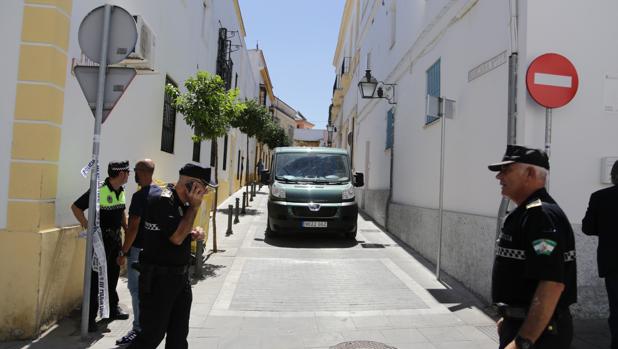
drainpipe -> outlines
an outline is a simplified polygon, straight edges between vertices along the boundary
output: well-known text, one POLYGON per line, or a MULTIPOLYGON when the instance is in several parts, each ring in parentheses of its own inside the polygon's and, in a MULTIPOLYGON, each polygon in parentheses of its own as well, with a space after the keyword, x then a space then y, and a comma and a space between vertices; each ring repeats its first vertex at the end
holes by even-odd
MULTIPOLYGON (((510 14, 510 32, 511 54, 509 57, 509 70, 508 93, 508 107, 507 130, 507 145, 516 144, 517 134, 516 130, 517 122, 517 87, 518 65, 518 0, 509 0, 510 14)), ((496 245, 507 212, 510 200, 503 196, 499 207, 496 230, 496 245)))
POLYGON ((392 114, 393 116, 392 120, 393 124, 393 141, 391 147, 390 167, 389 182, 389 191, 387 201, 386 200, 385 217, 384 227, 388 232, 388 223, 390 207, 390 204, 392 200, 393 188, 393 167, 395 151, 395 129, 394 129, 396 114, 396 110, 393 110, 392 114))

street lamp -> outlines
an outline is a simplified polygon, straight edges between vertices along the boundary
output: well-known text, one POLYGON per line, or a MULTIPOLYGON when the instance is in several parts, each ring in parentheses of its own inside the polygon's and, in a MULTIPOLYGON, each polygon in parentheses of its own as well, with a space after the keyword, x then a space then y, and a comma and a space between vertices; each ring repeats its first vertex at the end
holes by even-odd
POLYGON ((332 145, 332 139, 334 128, 334 126, 330 124, 327 125, 327 130, 328 134, 327 135, 327 139, 328 147, 331 147, 332 145))
POLYGON ((367 69, 364 77, 359 81, 358 86, 361 92, 362 98, 367 99, 380 98, 384 98, 388 100, 389 104, 397 104, 393 101, 395 96, 395 84, 388 84, 381 81, 377 81, 371 74, 371 70, 367 69))

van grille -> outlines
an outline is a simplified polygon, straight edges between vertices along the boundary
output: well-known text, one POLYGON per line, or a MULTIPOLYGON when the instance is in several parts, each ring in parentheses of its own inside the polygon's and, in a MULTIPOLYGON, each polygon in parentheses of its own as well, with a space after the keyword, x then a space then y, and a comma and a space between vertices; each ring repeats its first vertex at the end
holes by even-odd
POLYGON ((325 217, 332 217, 336 215, 338 208, 336 207, 322 207, 317 211, 312 211, 307 207, 293 207, 292 210, 293 214, 298 217, 318 218, 325 217))

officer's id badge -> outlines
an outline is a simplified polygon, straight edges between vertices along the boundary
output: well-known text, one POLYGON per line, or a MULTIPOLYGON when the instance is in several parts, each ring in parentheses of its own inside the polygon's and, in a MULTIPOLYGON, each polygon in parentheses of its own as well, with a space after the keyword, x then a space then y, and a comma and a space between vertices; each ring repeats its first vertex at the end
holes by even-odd
POLYGON ((536 239, 538 240, 534 240, 532 244, 535 251, 537 255, 551 255, 557 244, 555 241, 547 239, 536 239))
POLYGON ((111 195, 108 195, 107 198, 107 202, 111 204, 113 201, 113 199, 111 195))

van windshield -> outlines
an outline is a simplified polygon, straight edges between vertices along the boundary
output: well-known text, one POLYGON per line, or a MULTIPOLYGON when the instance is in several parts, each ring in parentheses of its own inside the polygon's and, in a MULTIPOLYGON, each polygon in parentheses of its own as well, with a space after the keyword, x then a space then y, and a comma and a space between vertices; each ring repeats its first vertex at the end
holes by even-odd
POLYGON ((330 183, 337 183, 349 181, 349 174, 348 163, 346 154, 330 154, 308 153, 282 153, 277 155, 275 176, 276 180, 303 182, 330 183))

